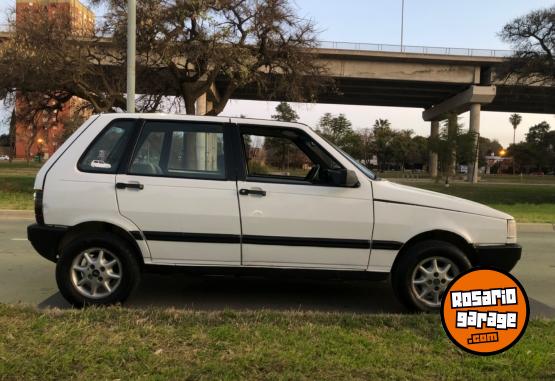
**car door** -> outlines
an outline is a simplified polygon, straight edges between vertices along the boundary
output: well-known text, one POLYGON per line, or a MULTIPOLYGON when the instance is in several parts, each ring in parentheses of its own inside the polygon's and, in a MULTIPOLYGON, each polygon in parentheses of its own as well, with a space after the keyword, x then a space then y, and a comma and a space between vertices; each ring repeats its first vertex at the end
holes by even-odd
POLYGON ((238 182, 242 229, 242 264, 246 266, 265 266, 309 268, 364 269, 368 266, 373 219, 371 184, 363 179, 357 187, 338 187, 326 182, 324 172, 343 167, 311 137, 302 129, 241 125, 238 132, 244 158, 245 175, 238 182))
POLYGON ((154 263, 168 263, 198 265, 240 265, 240 226, 236 184, 235 179, 229 180, 226 160, 229 149, 226 126, 220 123, 203 123, 195 121, 169 121, 147 120, 143 125, 127 169, 124 174, 118 174, 116 180, 117 196, 120 213, 136 224, 140 230, 136 235, 142 239, 146 239, 154 263))

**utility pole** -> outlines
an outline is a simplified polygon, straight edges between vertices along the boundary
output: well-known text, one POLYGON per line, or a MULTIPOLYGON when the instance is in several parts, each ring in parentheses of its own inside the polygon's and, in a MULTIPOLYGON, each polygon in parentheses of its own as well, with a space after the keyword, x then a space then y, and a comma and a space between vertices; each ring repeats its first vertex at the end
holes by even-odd
POLYGON ((135 83, 136 49, 136 0, 128 0, 128 13, 127 36, 127 108, 127 112, 131 113, 135 112, 135 83))
POLYGON ((401 52, 403 52, 403 44, 404 26, 404 8, 405 0, 402 0, 402 5, 401 22, 401 43, 400 41, 401 48, 401 52))

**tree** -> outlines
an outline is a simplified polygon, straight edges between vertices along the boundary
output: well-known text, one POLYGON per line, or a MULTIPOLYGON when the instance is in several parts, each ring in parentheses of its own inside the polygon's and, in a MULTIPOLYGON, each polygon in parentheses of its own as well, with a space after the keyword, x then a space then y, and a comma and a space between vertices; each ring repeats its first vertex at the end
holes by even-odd
MULTIPOLYGON (((137 15, 138 22, 137 47, 138 58, 147 69, 152 85, 159 84, 159 92, 176 94, 183 102, 187 113, 194 114, 197 99, 207 93, 212 94, 213 109, 206 112, 211 115, 219 115, 237 89, 246 87, 270 100, 279 97, 300 101, 312 101, 322 82, 318 79, 324 70, 309 51, 316 46, 316 35, 313 23, 297 16, 287 0, 215 0, 175 1, 143 0, 138 4, 137 15), (156 68, 168 68, 163 71, 156 68)), ((114 28, 114 40, 124 42, 126 35, 126 0, 103 0, 108 6, 108 24, 114 28)))
POLYGON ((321 118, 318 124, 317 131, 324 137, 355 158, 361 159, 363 152, 361 136, 352 129, 352 123, 348 120, 344 114, 339 114, 338 116, 334 116, 330 113, 326 113, 321 118))
POLYGON ((391 128, 390 122, 386 119, 377 119, 373 126, 373 131, 376 153, 378 161, 378 167, 380 171, 384 171, 387 160, 391 156, 392 152, 391 147, 391 142, 394 136, 394 132, 391 128))
POLYGON ((526 135, 526 141, 529 143, 534 145, 539 148, 546 148, 547 143, 546 138, 551 126, 546 122, 544 121, 529 128, 529 131, 526 135))
POLYGON ((399 163, 402 171, 404 172, 406 164, 411 158, 413 151, 414 153, 415 145, 412 138, 413 132, 412 130, 401 130, 394 134, 391 140, 391 144, 392 158, 399 163))
POLYGON ((555 148, 552 142, 552 131, 550 131, 550 125, 544 121, 531 127, 526 135, 526 141, 532 150, 538 172, 554 168, 555 154, 555 148))
POLYGON ((276 114, 272 115, 272 119, 287 122, 296 122, 300 118, 299 117, 295 110, 286 102, 281 102, 276 106, 275 111, 276 109, 276 114))
POLYGON ((513 127, 514 132, 513 137, 513 144, 516 144, 516 130, 518 126, 522 121, 522 116, 518 114, 515 113, 510 116, 509 119, 510 122, 513 127))
POLYGON ((465 163, 469 165, 469 175, 470 173, 470 165, 474 163, 477 148, 475 145, 475 135, 470 131, 463 133, 463 127, 456 114, 450 114, 445 124, 441 126, 438 137, 434 138, 430 138, 429 144, 433 152, 437 152, 440 165, 445 181, 446 186, 449 186, 449 179, 456 174, 456 167, 457 163, 465 163))
MULTIPOLYGON (((511 124, 513 127, 513 145, 516 144, 516 130, 518 126, 521 122, 522 121, 522 117, 520 115, 515 113, 510 116, 509 120, 511 124)), ((513 170, 513 175, 514 175, 516 170, 516 166, 513 157, 513 166, 512 164, 513 170)))
MULTIPOLYGON (((196 99, 208 93, 213 104, 210 116, 219 114, 237 89, 244 88, 262 95, 269 100, 279 96, 300 101, 313 101, 324 82, 319 77, 325 71, 309 51, 316 46, 315 29, 313 23, 297 16, 286 0, 198 0, 190 1, 142 0, 137 5, 137 82, 146 94, 137 101, 139 111, 149 111, 184 106, 188 114, 196 113, 196 99), (166 98, 167 94, 175 94, 173 101, 166 98)), ((61 15, 54 18, 40 12, 30 13, 29 20, 16 26, 12 16, 12 26, 16 31, 4 44, 0 54, 0 89, 12 93, 16 88, 23 92, 64 92, 88 101, 95 112, 126 110, 125 84, 127 0, 93 0, 95 4, 103 3, 106 10, 103 26, 97 31, 77 31, 67 27, 69 19, 61 23, 61 15)))
POLYGON ((547 8, 533 11, 524 16, 516 18, 504 26, 500 34, 502 40, 512 45, 515 53, 500 72, 501 75, 518 83, 536 83, 546 85, 555 85, 555 6, 547 8))
POLYGON ((1 134, 0 137, 0 147, 9 147, 10 142, 9 135, 10 134, 1 134))
POLYGON ((125 57, 123 53, 125 45, 117 45, 113 42, 105 42, 95 35, 94 30, 79 30, 69 27, 71 23, 70 15, 62 12, 54 16, 38 11, 18 15, 20 21, 16 24, 13 14, 9 22, 14 31, 3 43, 0 53, 0 90, 4 98, 10 94, 15 95, 16 90, 19 94, 28 94, 32 97, 46 95, 59 103, 63 99, 70 99, 74 96, 84 99, 96 113, 125 109, 125 97, 123 93, 125 86, 125 57))
POLYGON ((357 134, 359 136, 360 146, 360 155, 359 159, 365 166, 369 167, 373 155, 375 151, 375 147, 374 136, 372 130, 368 128, 364 128, 366 129, 359 130, 357 134))
POLYGON ((428 164, 429 156, 428 142, 428 138, 421 136, 416 136, 412 138, 413 144, 412 150, 409 154, 409 159, 412 164, 419 167, 421 169, 428 164))

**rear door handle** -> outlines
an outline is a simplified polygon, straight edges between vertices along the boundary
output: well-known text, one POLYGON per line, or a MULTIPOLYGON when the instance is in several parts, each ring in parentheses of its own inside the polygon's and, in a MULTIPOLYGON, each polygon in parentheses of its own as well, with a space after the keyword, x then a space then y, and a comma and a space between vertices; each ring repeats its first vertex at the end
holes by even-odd
POLYGON ((144 185, 140 183, 123 183, 120 182, 116 183, 116 188, 119 189, 126 189, 124 188, 136 189, 140 190, 144 189, 144 185))
POLYGON ((266 196, 266 191, 265 191, 261 189, 244 189, 244 188, 239 190, 239 194, 242 195, 248 195, 250 194, 262 196, 266 196))

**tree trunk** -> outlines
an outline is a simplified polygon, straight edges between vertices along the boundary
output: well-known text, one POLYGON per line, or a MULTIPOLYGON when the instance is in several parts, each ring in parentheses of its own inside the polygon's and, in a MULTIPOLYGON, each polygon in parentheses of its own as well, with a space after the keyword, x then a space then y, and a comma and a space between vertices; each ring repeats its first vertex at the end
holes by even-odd
POLYGON ((15 104, 14 107, 12 111, 10 122, 9 133, 9 162, 11 163, 15 157, 16 153, 16 115, 15 104))
MULTIPOLYGON (((513 127, 513 150, 516 143, 516 127, 513 127)), ((513 155, 513 175, 516 174, 515 157, 515 155, 513 155)))
POLYGON ((185 105, 186 114, 189 115, 196 115, 196 99, 192 97, 183 95, 183 97, 185 105))

